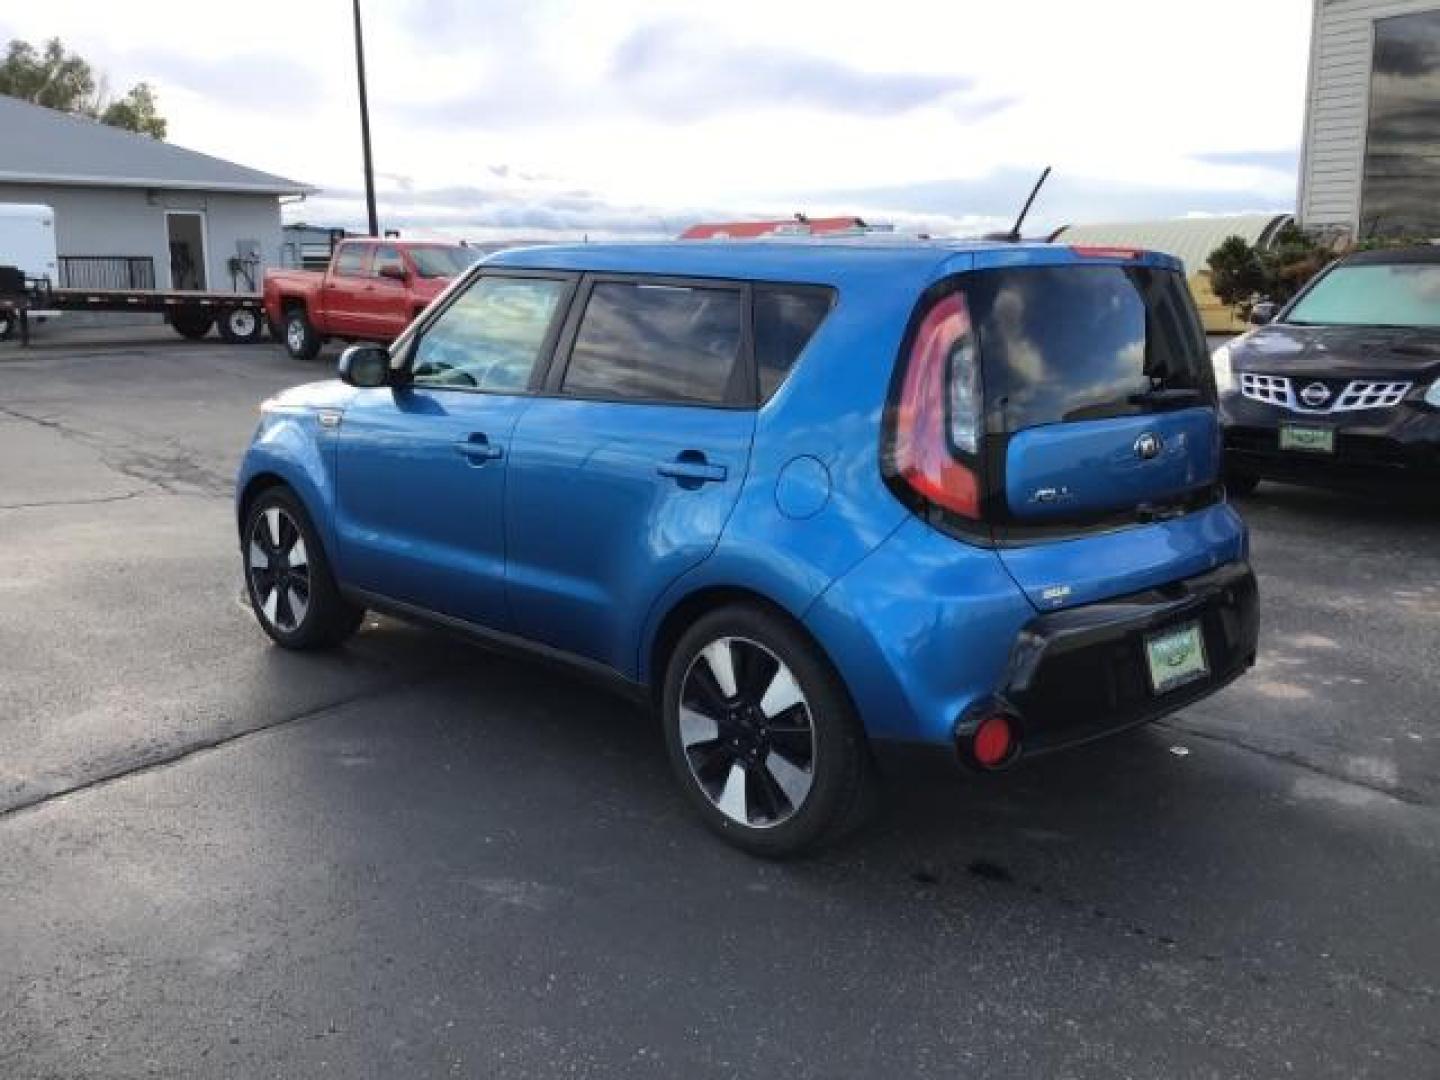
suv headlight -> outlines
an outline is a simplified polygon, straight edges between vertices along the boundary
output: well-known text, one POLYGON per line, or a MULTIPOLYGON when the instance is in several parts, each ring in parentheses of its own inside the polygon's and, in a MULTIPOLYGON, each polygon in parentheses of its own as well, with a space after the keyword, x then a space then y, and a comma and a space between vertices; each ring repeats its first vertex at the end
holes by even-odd
POLYGON ((1440 379, 1437 379, 1428 389, 1424 397, 1425 402, 1435 408, 1440 409, 1440 379))
POLYGON ((1220 345, 1212 354, 1211 358, 1213 374, 1217 392, 1222 393, 1234 390, 1234 380, 1231 362, 1230 345, 1220 345))

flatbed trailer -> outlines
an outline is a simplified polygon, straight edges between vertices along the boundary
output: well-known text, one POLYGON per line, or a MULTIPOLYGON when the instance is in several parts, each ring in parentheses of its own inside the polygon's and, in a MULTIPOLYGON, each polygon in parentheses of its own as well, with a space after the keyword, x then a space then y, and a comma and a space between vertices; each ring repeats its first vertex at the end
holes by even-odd
POLYGON ((53 288, 46 279, 24 278, 10 267, 0 267, 0 339, 10 335, 18 327, 22 344, 29 344, 29 321, 31 312, 70 311, 160 313, 181 336, 197 341, 216 326, 222 339, 230 343, 247 344, 262 340, 266 323, 261 294, 181 290, 53 288))

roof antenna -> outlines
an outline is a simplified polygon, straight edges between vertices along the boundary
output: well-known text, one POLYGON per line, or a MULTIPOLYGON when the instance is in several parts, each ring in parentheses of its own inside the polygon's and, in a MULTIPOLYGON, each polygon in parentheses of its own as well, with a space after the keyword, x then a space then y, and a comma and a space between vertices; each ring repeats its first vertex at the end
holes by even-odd
POLYGON ((1014 243, 1021 241, 1021 227, 1035 199, 1051 172, 1051 167, 1047 165, 1042 172, 1030 193, 1013 226, 1007 233, 990 235, 987 239, 994 239, 1014 243))

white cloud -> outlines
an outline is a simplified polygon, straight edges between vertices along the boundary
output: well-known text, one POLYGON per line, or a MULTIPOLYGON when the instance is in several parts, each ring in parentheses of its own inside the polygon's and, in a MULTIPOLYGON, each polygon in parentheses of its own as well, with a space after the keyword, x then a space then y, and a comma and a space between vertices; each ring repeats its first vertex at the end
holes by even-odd
MULTIPOLYGON (((364 0, 376 168, 387 180, 383 204, 392 220, 485 232, 534 226, 599 234, 667 228, 693 214, 856 212, 909 226, 969 232, 1004 224, 1042 164, 1057 166, 1052 188, 1035 208, 1036 223, 1292 206, 1304 88, 1310 0, 1211 0, 1203 12, 1151 0, 1016 0, 1002 6, 947 0, 890 0, 882 17, 857 19, 831 2, 740 0, 702 7, 679 0, 391 0, 364 0)), ((155 83, 175 142, 340 192, 301 209, 312 222, 331 212, 353 222, 360 168, 348 0, 250 0, 242 11, 218 0, 130 0, 126 5, 54 0, 43 6, 11 5, 0 17, 0 35, 37 39, 54 34, 107 70, 117 90, 142 77, 155 83)))

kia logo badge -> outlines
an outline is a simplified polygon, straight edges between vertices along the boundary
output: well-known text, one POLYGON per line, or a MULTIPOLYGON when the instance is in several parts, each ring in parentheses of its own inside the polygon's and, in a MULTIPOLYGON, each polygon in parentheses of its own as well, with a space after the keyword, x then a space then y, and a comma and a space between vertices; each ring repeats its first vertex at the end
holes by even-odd
POLYGON ((1163 449, 1164 444, 1160 436, 1152 432, 1144 432, 1136 440, 1133 448, 1136 456, 1142 460, 1150 460, 1158 457, 1163 449))

